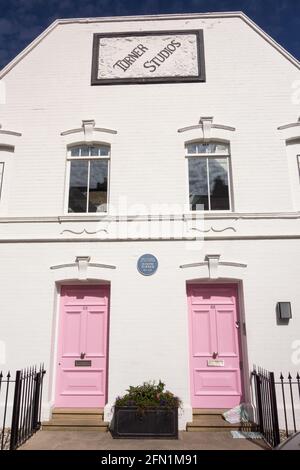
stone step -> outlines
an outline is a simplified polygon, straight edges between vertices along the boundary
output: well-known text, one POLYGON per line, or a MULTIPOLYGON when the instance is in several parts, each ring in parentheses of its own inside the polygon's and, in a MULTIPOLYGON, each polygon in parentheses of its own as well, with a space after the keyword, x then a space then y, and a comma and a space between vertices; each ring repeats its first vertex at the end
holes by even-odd
POLYGON ((239 430, 243 429, 249 431, 256 431, 256 426, 252 423, 241 423, 233 424, 229 423, 222 417, 222 413, 227 410, 197 409, 193 411, 193 422, 187 423, 187 431, 192 432, 224 432, 232 430, 239 430))
POLYGON ((42 429, 45 430, 97 430, 105 432, 108 430, 108 423, 100 420, 95 420, 87 419, 85 420, 72 418, 74 419, 62 420, 55 420, 51 419, 50 421, 42 423, 42 429))
POLYGON ((102 408, 54 408, 52 411, 52 416, 50 420, 42 423, 42 428, 45 430, 90 430, 92 431, 96 430, 104 432, 108 430, 108 423, 103 421, 103 417, 104 413, 102 408))
POLYGON ((71 423, 75 422, 90 423, 94 425, 96 425, 103 422, 103 416, 99 415, 82 415, 76 414, 78 415, 53 415, 50 421, 53 422, 60 424, 61 423, 71 423))
POLYGON ((205 409, 199 408, 193 408, 193 416, 204 415, 221 415, 225 412, 229 410, 227 409, 215 409, 209 408, 205 409))
POLYGON ((235 429, 240 428, 241 424, 240 423, 236 424, 231 424, 224 420, 221 415, 195 415, 197 416, 193 416, 193 422, 188 425, 200 427, 202 426, 205 427, 214 427, 229 428, 233 428, 235 429))
POLYGON ((240 427, 234 427, 236 428, 231 427, 227 428, 223 427, 216 426, 218 427, 210 426, 198 426, 193 423, 187 423, 187 427, 186 428, 187 432, 227 432, 233 430, 240 430, 240 427))
POLYGON ((60 414, 67 415, 74 415, 78 414, 83 415, 101 415, 105 414, 103 408, 54 408, 52 411, 52 416, 55 415, 62 415, 60 414))
POLYGON ((63 425, 54 424, 50 422, 45 422, 47 423, 42 423, 42 430, 51 431, 92 431, 107 432, 108 430, 108 423, 103 422, 99 425, 95 426, 91 425, 85 426, 73 424, 63 425))

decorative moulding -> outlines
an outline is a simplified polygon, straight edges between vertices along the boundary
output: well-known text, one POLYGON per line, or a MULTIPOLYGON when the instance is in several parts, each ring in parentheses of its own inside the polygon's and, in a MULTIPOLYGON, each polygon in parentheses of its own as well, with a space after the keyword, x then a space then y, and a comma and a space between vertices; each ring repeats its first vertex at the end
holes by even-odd
POLYGON ((95 142, 96 143, 105 143, 111 145, 113 144, 115 136, 118 132, 116 130, 105 128, 100 127, 96 127, 94 120, 90 119, 91 120, 82 120, 82 128, 76 128, 63 131, 60 135, 64 138, 64 142, 66 146, 68 146, 83 143, 91 144, 95 142))
POLYGON ((296 122, 289 123, 278 127, 277 130, 280 131, 285 141, 291 141, 300 138, 300 116, 296 122))
POLYGON ((205 258, 205 262, 206 260, 208 264, 209 274, 210 279, 216 279, 218 276, 218 266, 220 258, 220 255, 218 254, 213 254, 209 255, 206 255, 205 258))
POLYGON ((183 269, 199 267, 206 266, 208 267, 209 277, 211 279, 218 279, 219 277, 218 270, 219 266, 224 266, 238 268, 246 268, 247 264, 235 262, 228 262, 220 261, 220 255, 218 254, 207 254, 204 261, 200 262, 191 263, 180 265, 180 268, 183 269))
POLYGON ((185 141, 199 140, 203 140, 208 143, 211 140, 220 140, 229 141, 232 137, 232 132, 236 131, 237 128, 223 124, 214 124, 213 121, 214 118, 210 116, 206 117, 200 117, 199 123, 195 125, 192 125, 180 128, 176 131, 183 137, 185 141))
POLYGON ((80 280, 87 279, 87 271, 90 260, 90 256, 77 256, 75 260, 75 261, 78 266, 78 277, 80 280))
POLYGON ((88 267, 99 268, 112 269, 116 269, 116 266, 106 264, 98 263, 91 263, 90 260, 90 256, 77 256, 74 263, 66 263, 58 265, 51 266, 50 269, 52 270, 56 270, 68 268, 78 268, 78 279, 81 280, 86 280, 88 277, 88 267))
POLYGON ((72 134, 83 133, 84 135, 85 140, 93 140, 94 136, 93 134, 98 132, 112 134, 117 134, 117 131, 112 129, 95 127, 95 121, 93 120, 83 120, 82 122, 82 126, 81 128, 77 128, 71 129, 61 132, 60 136, 64 136, 72 134))
POLYGON ((6 130, 2 129, 2 125, 0 123, 0 145, 3 146, 14 147, 16 142, 16 138, 22 136, 22 134, 18 132, 10 130, 6 130))

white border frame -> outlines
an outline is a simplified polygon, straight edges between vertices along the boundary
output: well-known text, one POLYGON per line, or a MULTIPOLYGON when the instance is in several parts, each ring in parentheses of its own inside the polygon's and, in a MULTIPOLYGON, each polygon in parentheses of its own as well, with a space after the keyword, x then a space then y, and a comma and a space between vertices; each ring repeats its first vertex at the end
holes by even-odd
POLYGON ((65 183, 64 192, 64 204, 63 211, 64 215, 69 216, 106 216, 109 214, 110 194, 110 188, 111 166, 111 144, 106 142, 98 141, 91 142, 77 142, 69 144, 66 147, 65 183), (85 160, 108 160, 107 183, 107 210, 99 212, 68 212, 69 194, 70 174, 71 166, 70 162, 76 160, 74 161, 85 160), (71 156, 71 149, 80 146, 85 146, 89 147, 96 146, 105 146, 109 148, 109 156, 91 156, 83 157, 71 156))
POLYGON ((0 164, 0 200, 1 202, 2 190, 3 182, 3 178, 5 166, 5 162, 3 161, 1 161, 0 164))
POLYGON ((204 142, 204 138, 200 138, 195 140, 189 140, 184 142, 184 152, 186 163, 185 162, 186 188, 186 193, 188 212, 190 214, 216 214, 233 213, 234 209, 233 208, 232 180, 231 150, 231 146, 229 141, 225 140, 213 139, 215 138, 210 139, 209 142, 204 142), (227 158, 228 166, 228 181, 229 201, 230 209, 223 210, 217 209, 219 210, 190 210, 189 191, 189 170, 188 165, 189 159, 194 157, 213 158, 219 158, 217 157, 227 158), (218 152, 214 153, 208 153, 188 154, 186 150, 187 145, 196 143, 206 143, 210 144, 213 143, 226 144, 228 147, 228 154, 218 152))

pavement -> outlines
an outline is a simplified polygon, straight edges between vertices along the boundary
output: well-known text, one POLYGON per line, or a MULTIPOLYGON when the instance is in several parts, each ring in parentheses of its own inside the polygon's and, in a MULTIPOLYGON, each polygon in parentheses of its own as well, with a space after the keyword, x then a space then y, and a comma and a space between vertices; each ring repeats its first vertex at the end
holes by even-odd
POLYGON ((129 439, 112 439, 110 432, 88 431, 46 431, 42 430, 38 432, 23 445, 19 450, 266 450, 267 447, 262 439, 248 440, 250 439, 234 439, 229 432, 179 432, 179 440, 129 439))

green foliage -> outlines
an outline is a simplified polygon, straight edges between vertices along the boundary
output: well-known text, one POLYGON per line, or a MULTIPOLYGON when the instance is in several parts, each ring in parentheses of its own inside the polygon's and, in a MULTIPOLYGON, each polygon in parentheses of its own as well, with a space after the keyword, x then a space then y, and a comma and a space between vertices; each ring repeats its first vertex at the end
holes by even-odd
POLYGON ((165 384, 160 381, 156 385, 156 382, 145 382, 139 386, 130 386, 126 394, 122 397, 117 397, 115 404, 117 406, 136 406, 140 409, 144 409, 148 407, 156 407, 177 408, 181 406, 181 401, 178 397, 174 396, 171 392, 167 390, 165 392, 165 384))

